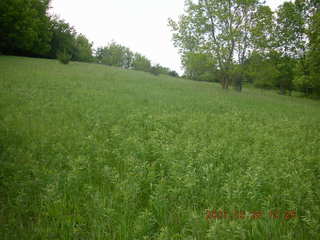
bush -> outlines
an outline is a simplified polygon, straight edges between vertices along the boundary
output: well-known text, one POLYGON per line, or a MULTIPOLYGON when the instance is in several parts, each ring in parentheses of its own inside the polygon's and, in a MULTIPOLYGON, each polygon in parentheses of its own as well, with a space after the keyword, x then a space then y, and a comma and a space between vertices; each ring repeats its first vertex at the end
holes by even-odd
POLYGON ((150 70, 150 74, 151 73, 156 76, 158 76, 160 73, 159 68, 156 66, 152 66, 150 70))
POLYGON ((179 77, 179 74, 175 71, 170 71, 169 74, 170 76, 175 77, 179 77))
POLYGON ((71 59, 71 55, 69 54, 65 51, 63 52, 61 52, 57 54, 57 57, 59 61, 63 64, 67 64, 69 63, 71 59))

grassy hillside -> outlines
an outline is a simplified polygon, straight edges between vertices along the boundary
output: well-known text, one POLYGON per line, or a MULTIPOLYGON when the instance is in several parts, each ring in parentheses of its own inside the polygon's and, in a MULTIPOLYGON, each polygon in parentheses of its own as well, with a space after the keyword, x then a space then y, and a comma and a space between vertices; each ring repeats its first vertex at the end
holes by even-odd
POLYGON ((63 65, 55 61, 1 56, 0 62, 0 239, 98 239, 133 240, 150 239, 159 240, 184 239, 319 239, 320 233, 320 103, 314 101, 283 96, 252 89, 239 93, 231 90, 223 92, 218 85, 195 82, 92 64, 74 63, 63 65))

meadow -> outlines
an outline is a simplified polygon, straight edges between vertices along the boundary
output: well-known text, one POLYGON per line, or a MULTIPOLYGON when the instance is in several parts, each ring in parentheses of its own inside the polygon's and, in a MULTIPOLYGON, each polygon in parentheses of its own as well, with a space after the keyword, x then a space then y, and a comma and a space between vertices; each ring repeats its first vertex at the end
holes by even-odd
POLYGON ((0 56, 0 239, 64 239, 165 240, 254 239, 320 239, 320 102, 302 98, 281 96, 273 92, 247 88, 241 93, 231 90, 222 90, 218 84, 198 82, 93 64, 72 62, 67 66, 53 60, 0 56))

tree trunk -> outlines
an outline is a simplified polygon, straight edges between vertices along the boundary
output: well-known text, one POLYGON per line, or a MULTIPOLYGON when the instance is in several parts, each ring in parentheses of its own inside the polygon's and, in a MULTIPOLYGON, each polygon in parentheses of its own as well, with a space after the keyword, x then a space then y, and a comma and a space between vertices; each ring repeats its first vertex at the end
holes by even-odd
POLYGON ((236 82, 236 86, 234 87, 236 87, 236 91, 237 91, 241 92, 242 90, 242 81, 240 80, 236 82))
POLYGON ((229 86, 229 81, 228 76, 225 75, 223 81, 223 89, 227 90, 229 86))

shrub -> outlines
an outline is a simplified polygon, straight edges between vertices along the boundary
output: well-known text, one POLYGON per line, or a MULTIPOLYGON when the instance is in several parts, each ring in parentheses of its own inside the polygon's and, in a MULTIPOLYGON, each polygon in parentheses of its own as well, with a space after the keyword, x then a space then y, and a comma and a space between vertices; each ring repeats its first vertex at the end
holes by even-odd
POLYGON ((150 74, 151 72, 152 74, 157 76, 158 75, 160 74, 159 68, 156 66, 152 66, 150 70, 150 74))
POLYGON ((69 54, 65 51, 63 52, 59 52, 57 55, 58 60, 63 64, 67 64, 69 63, 71 59, 71 55, 69 54))

